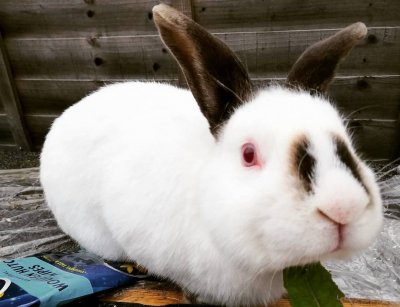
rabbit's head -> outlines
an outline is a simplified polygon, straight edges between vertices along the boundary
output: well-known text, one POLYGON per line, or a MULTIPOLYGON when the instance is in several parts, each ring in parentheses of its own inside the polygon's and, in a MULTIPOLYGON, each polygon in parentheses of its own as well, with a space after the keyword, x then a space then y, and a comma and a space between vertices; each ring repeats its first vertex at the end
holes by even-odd
POLYGON ((333 78, 336 66, 353 47, 365 36, 367 31, 364 24, 356 23, 309 47, 299 58, 290 71, 285 84, 259 88, 253 85, 246 70, 237 57, 226 45, 190 19, 167 5, 161 4, 153 8, 153 16, 162 39, 180 65, 192 93, 208 123, 216 141, 215 152, 203 171, 203 180, 199 187, 199 221, 209 233, 217 248, 233 261, 255 271, 281 269, 288 266, 308 263, 327 258, 347 256, 368 246, 376 236, 382 223, 382 204, 378 186, 373 173, 356 154, 342 119, 336 110, 323 96, 333 78))

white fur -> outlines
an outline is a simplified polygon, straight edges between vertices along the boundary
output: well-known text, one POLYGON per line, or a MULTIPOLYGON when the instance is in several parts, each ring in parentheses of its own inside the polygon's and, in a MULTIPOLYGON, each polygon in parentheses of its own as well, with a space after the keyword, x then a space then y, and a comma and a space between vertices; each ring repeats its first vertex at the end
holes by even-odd
POLYGON ((284 291, 282 281, 282 269, 291 265, 304 264, 322 259, 350 254, 365 247, 374 239, 381 225, 381 201, 373 173, 360 161, 363 179, 370 192, 370 197, 347 169, 339 163, 333 149, 332 132, 351 144, 340 117, 328 102, 305 93, 274 87, 261 91, 254 100, 239 108, 223 129, 217 142, 210 133, 208 125, 191 93, 168 85, 132 82, 111 85, 94 93, 68 109, 54 123, 46 139, 41 157, 41 180, 48 204, 54 213, 61 228, 87 249, 105 258, 135 260, 155 274, 169 278, 209 303, 223 303, 229 305, 251 305, 269 302, 280 297, 284 291), (317 161, 315 194, 307 195, 299 187, 298 181, 291 171, 289 162, 291 145, 300 135, 308 135, 317 161), (242 167, 240 146, 247 141, 257 143, 264 165, 259 169, 242 167), (335 225, 317 213, 318 209, 345 223, 343 247, 333 252, 338 241, 338 233, 335 225))

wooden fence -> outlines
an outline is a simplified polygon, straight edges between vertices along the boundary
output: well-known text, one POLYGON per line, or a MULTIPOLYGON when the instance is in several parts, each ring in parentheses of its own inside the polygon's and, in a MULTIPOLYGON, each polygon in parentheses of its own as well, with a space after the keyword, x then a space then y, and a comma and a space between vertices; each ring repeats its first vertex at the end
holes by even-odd
MULTIPOLYGON (((175 62, 161 43, 152 20, 151 8, 160 1, 117 0, 0 0, 0 7, 0 101, 0 147, 39 150, 52 121, 66 108, 81 98, 104 84, 132 79, 165 81, 176 85, 179 81, 179 70, 175 62)), ((243 1, 221 0, 170 0, 165 2, 182 10, 223 40, 237 53, 248 68, 254 81, 263 84, 271 80, 284 78, 290 67, 307 46, 331 34, 336 30, 356 21, 363 21, 369 28, 368 37, 354 49, 338 70, 338 75, 329 93, 330 97, 349 118, 349 126, 354 135, 357 146, 366 158, 374 160, 391 160, 399 156, 400 56, 400 0, 336 0, 311 0, 307 1, 289 0, 247 0, 243 1)))

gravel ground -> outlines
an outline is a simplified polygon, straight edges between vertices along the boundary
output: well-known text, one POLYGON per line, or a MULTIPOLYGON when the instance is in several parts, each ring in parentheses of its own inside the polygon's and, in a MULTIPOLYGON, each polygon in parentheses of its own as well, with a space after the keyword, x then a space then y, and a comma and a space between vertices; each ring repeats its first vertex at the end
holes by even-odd
POLYGON ((0 169, 17 169, 24 168, 39 167, 39 157, 40 153, 36 152, 28 152, 13 150, 0 150, 0 169))

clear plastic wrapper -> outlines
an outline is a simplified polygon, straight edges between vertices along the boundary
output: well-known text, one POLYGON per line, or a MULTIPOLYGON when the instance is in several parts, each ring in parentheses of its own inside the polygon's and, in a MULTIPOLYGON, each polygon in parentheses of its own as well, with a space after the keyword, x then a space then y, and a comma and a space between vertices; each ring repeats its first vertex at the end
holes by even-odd
POLYGON ((379 236, 373 245, 366 251, 348 261, 334 262, 330 262, 324 263, 327 269, 331 271, 333 278, 338 285, 347 297, 356 298, 364 298, 397 302, 400 302, 400 166, 387 165, 379 170, 377 174, 382 193, 385 211, 385 219, 383 228, 379 236))
POLYGON ((72 242, 57 226, 51 212, 46 205, 43 196, 43 191, 40 186, 38 168, 31 169, 11 170, 0 170, 0 259, 9 259, 28 256, 39 253, 48 251, 61 250, 72 251, 77 249, 72 242))
POLYGON ((393 219, 385 219, 383 230, 378 239, 368 250, 353 258, 349 261, 331 262, 324 263, 324 265, 331 273, 334 280, 345 295, 351 298, 366 298, 374 300, 382 300, 387 301, 400 302, 400 221, 393 219))

